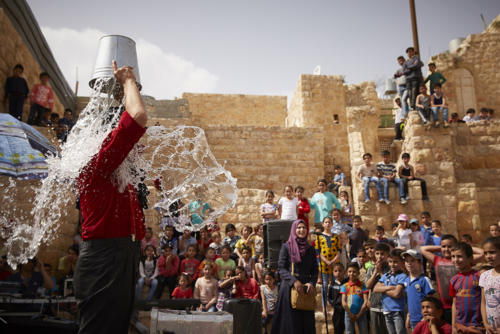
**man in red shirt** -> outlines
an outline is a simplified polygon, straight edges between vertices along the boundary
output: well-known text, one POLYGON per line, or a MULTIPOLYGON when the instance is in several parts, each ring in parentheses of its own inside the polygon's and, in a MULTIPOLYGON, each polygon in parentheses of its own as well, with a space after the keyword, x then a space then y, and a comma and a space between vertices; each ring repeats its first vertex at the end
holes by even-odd
POLYGON ((104 141, 99 151, 83 169, 77 180, 79 192, 82 218, 82 236, 83 242, 74 278, 75 296, 79 299, 80 323, 79 333, 127 333, 134 302, 134 289, 140 251, 140 241, 145 235, 144 216, 136 191, 130 183, 123 191, 119 189, 113 173, 121 164, 144 133, 147 120, 147 116, 131 66, 118 68, 113 61, 114 76, 123 89, 126 111, 121 115, 120 122, 104 141))

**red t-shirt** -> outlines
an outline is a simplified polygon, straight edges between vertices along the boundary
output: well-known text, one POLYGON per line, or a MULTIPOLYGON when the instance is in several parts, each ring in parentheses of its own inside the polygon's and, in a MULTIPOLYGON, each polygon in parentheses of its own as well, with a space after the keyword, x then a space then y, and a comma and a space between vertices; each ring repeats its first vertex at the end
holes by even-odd
MULTIPOLYGON (((430 329, 429 324, 427 321, 423 320, 424 321, 419 322, 416 326, 412 333, 413 334, 431 334, 431 330, 430 329)), ((452 332, 452 326, 447 323, 443 321, 442 321, 440 326, 438 330, 440 334, 451 334, 452 332)))
POLYGON ((176 287, 173 291, 172 294, 172 298, 175 299, 189 299, 193 298, 193 294, 191 289, 189 286, 186 291, 182 291, 180 287, 176 287))
POLYGON ((237 281, 236 285, 237 291, 235 297, 237 298, 258 299, 260 295, 260 289, 258 284, 256 280, 255 279, 250 277, 251 278, 247 278, 247 281, 245 285, 242 281, 237 281))
POLYGON ((305 216, 311 211, 310 206, 308 200, 305 198, 304 198, 300 200, 298 206, 298 219, 301 219, 305 221, 308 231, 309 229, 309 225, 308 218, 305 216))
POLYGON ((192 259, 186 258, 182 260, 180 268, 180 272, 183 273, 187 273, 193 281, 197 279, 199 275, 199 271, 200 261, 195 258, 192 259))
POLYGON ((118 125, 103 142, 100 151, 93 157, 82 171, 77 181, 80 197, 80 208, 82 216, 82 236, 83 240, 127 237, 134 233, 137 240, 141 240, 145 234, 144 215, 135 190, 133 186, 129 185, 120 193, 113 176, 113 172, 119 167, 133 147, 145 132, 145 128, 141 126, 125 111, 122 115, 118 125))
POLYGON ((436 276, 436 280, 438 288, 439 295, 444 309, 451 309, 453 302, 453 298, 449 296, 450 284, 450 280, 457 272, 457 271, 451 260, 435 255, 433 264, 435 269, 436 276))

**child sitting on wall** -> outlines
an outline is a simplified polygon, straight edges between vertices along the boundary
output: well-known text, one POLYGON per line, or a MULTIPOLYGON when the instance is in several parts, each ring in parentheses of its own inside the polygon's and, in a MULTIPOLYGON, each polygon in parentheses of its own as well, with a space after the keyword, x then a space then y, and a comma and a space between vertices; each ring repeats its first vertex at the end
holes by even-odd
POLYGON ((426 126, 429 124, 431 112, 431 96, 427 94, 427 89, 426 87, 422 85, 419 89, 420 94, 417 96, 416 101, 416 108, 420 117, 421 118, 424 125, 426 126))
POLYGON ((358 168, 356 176, 357 176, 358 180, 363 182, 364 188, 364 193, 365 203, 368 203, 370 200, 369 188, 369 184, 373 182, 375 185, 378 193, 379 203, 384 201, 378 177, 377 178, 378 173, 376 165, 372 164, 372 155, 369 153, 364 153, 363 156, 364 164, 360 165, 358 168))
POLYGON ((415 175, 414 167, 409 164, 410 158, 410 153, 403 153, 402 158, 403 164, 399 168, 398 172, 399 176, 403 181, 405 197, 406 200, 409 200, 408 186, 408 182, 413 180, 420 181, 422 194, 422 199, 429 202, 429 198, 427 194, 426 181, 420 178, 416 178, 415 175))

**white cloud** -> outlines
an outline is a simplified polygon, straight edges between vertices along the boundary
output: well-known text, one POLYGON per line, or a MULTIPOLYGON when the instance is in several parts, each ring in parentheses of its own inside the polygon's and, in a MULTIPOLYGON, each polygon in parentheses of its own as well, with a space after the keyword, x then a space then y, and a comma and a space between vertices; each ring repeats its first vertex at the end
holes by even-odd
MULTIPOLYGON (((172 53, 167 53, 158 46, 143 39, 136 40, 141 81, 144 94, 153 96, 157 99, 171 99, 185 92, 202 92, 209 93, 215 91, 218 78, 207 70, 199 67, 192 63, 172 53)), ((87 96, 91 93, 88 84, 92 74, 99 40, 105 33, 95 29, 76 30, 65 28, 56 29, 48 27, 41 27, 56 60, 71 87, 74 89, 76 80, 76 70, 78 66, 78 75, 79 85, 78 96, 87 96)))

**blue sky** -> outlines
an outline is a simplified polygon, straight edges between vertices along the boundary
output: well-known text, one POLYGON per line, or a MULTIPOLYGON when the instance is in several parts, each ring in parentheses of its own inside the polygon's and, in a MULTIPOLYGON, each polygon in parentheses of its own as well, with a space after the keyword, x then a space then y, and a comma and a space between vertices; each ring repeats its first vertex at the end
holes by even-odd
MULTIPOLYGON (((75 69, 78 65, 81 95, 87 95, 89 90, 83 89, 91 74, 99 36, 106 34, 121 34, 133 38, 137 43, 140 69, 144 92, 157 98, 170 98, 189 92, 283 95, 291 96, 301 73, 313 73, 315 66, 320 65, 323 73, 344 75, 349 84, 372 80, 380 83, 397 69, 396 59, 412 41, 408 0, 398 0, 260 1, 215 0, 151 1, 97 1, 27 0, 31 7, 68 82, 74 87, 75 69)), ((430 56, 446 50, 450 40, 483 31, 482 13, 489 24, 500 12, 500 0, 415 0, 422 58, 427 61, 430 56)))

